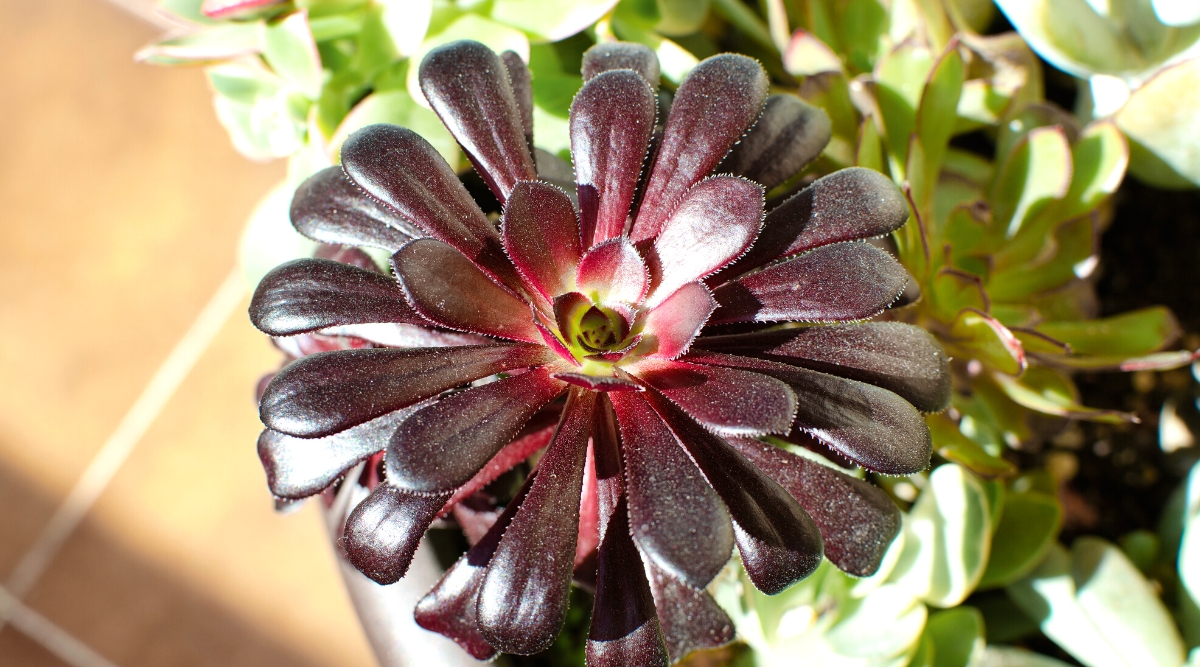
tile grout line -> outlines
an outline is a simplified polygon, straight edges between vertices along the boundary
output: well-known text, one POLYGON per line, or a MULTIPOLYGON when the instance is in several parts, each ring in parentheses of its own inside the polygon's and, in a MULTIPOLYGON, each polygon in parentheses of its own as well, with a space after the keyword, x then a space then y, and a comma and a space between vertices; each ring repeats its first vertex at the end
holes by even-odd
POLYGON ((15 628, 72 667, 116 667, 116 665, 58 626, 22 603, 0 586, 0 607, 15 628))
POLYGON ((88 512, 166 405, 242 300, 246 292, 246 281, 239 268, 235 268, 225 279, 159 368, 108 439, 94 457, 33 544, 14 569, 5 586, 7 590, 0 600, 0 629, 10 620, 15 608, 7 600, 19 604, 50 564, 70 535, 88 512))

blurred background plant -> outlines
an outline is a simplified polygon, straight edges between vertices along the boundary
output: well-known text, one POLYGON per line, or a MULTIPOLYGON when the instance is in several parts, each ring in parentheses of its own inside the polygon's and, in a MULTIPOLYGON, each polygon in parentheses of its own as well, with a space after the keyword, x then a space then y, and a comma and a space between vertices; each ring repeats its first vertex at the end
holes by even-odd
MULTIPOLYGON (((911 221, 880 244, 896 254, 912 275, 908 291, 885 316, 917 324, 934 333, 954 359, 955 393, 951 409, 927 417, 937 452, 932 471, 907 478, 875 478, 905 511, 905 527, 878 575, 858 581, 829 566, 775 598, 757 592, 734 561, 712 590, 736 623, 741 645, 689 658, 693 664, 966 667, 1046 667, 1073 660, 1088 666, 1182 666, 1200 642, 1200 474, 1195 467, 1196 390, 1183 371, 1196 357, 1169 308, 1152 306, 1100 316, 1101 241, 1113 218, 1126 171, 1157 187, 1200 185, 1200 8, 1185 0, 819 0, 164 0, 180 30, 137 54, 146 63, 206 66, 218 116, 238 150, 253 160, 288 158, 288 179, 266 196, 249 223, 242 245, 242 265, 252 283, 277 263, 316 251, 287 221, 292 192, 307 176, 337 162, 341 142, 355 129, 381 121, 414 128, 469 179, 470 166, 422 98, 412 66, 432 47, 461 38, 520 55, 533 75, 535 137, 543 154, 569 160, 565 118, 580 79, 580 54, 595 41, 628 40, 651 46, 662 64, 663 100, 698 60, 725 50, 756 56, 771 74, 773 91, 805 119, 828 117, 829 145, 807 169, 770 191, 768 207, 846 166, 864 166, 891 176, 910 200, 911 221), (1136 527, 1126 521, 1096 537, 1097 517, 1130 499, 1102 488, 1108 474, 1094 473, 1088 498, 1069 484, 1080 472, 1084 444, 1101 456, 1114 440, 1157 431, 1166 458, 1145 479, 1157 490, 1136 527), (1168 388, 1162 409, 1144 399, 1087 407, 1074 378, 1100 371, 1132 371, 1137 394, 1168 388), (1191 474, 1166 503, 1173 478, 1191 474)), ((553 659, 568 661, 581 644, 566 638, 553 659)))

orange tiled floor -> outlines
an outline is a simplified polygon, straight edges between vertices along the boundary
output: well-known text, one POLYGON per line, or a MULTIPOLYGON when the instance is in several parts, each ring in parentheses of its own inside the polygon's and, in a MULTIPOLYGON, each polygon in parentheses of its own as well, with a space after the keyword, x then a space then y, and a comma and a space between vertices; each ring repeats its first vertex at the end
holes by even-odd
MULTIPOLYGON (((132 63, 131 53, 155 36, 157 30, 101 0, 0 0, 0 320, 0 582, 4 582, 124 413, 230 270, 241 225, 259 197, 283 176, 283 164, 253 165, 234 153, 214 117, 201 71, 157 69, 132 63)), ((314 507, 285 518, 274 514, 253 449, 259 427, 251 399, 254 379, 277 362, 277 355, 249 325, 240 307, 24 601, 31 608, 120 667, 227 665, 371 665, 372 657, 348 603, 314 507)), ((10 625, 0 631, 0 666, 68 665, 10 625)))

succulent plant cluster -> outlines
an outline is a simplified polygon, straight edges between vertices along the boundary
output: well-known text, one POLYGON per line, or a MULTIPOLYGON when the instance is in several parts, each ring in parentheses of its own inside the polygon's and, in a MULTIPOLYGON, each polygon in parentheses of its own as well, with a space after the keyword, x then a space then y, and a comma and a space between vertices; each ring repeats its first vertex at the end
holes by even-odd
POLYGON ((274 494, 292 498, 319 492, 355 464, 384 450, 379 483, 346 521, 344 545, 351 563, 381 584, 400 579, 429 523, 532 452, 520 433, 540 413, 551 412, 550 441, 516 498, 417 608, 418 622, 456 640, 476 657, 542 651, 562 627, 571 577, 594 578, 596 597, 588 646, 589 664, 667 664, 694 648, 728 642, 732 625, 703 589, 725 565, 735 544, 752 583, 775 594, 812 573, 824 557, 858 577, 874 573, 899 527, 899 511, 885 494, 869 484, 755 437, 774 434, 878 472, 906 475, 927 467, 932 445, 921 411, 941 410, 950 397, 948 360, 926 331, 900 322, 856 323, 886 310, 908 282, 901 264, 863 239, 887 234, 908 220, 904 199, 889 180, 870 170, 850 169, 829 175, 764 213, 764 193, 801 169, 824 145, 822 114, 791 95, 768 96, 766 72, 744 55, 720 55, 701 62, 680 85, 659 127, 658 62, 649 48, 619 43, 594 46, 583 58, 584 85, 571 106, 571 128, 575 196, 538 178, 532 145, 528 75, 520 58, 465 40, 430 51, 419 68, 422 91, 503 207, 498 225, 488 218, 435 148, 410 129, 376 124, 353 134, 341 149, 342 165, 316 174, 298 193, 292 208, 296 228, 318 241, 389 250, 394 276, 335 261, 305 258, 281 266, 263 278, 250 307, 254 324, 273 337, 324 332, 383 342, 380 330, 423 343, 332 351, 304 357, 279 372, 262 393, 260 449, 274 494))

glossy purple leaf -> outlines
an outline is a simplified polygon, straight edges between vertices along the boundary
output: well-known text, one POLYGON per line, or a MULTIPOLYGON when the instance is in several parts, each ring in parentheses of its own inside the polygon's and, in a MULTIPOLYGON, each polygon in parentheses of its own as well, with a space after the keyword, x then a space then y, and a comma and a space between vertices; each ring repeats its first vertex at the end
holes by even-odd
POLYGON ((909 216, 908 205, 903 195, 889 178, 871 169, 852 167, 835 172, 819 179, 768 213, 758 239, 747 254, 717 277, 726 279, 750 271, 777 259, 829 244, 883 236, 904 225, 909 216))
POLYGON ((885 553, 901 528, 901 513, 885 492, 869 483, 839 472, 831 467, 756 440, 732 437, 729 442, 757 467, 785 488, 812 517, 823 537, 825 556, 844 572, 861 577, 871 576, 878 570, 885 553))
POLYGON ((758 357, 800 366, 873 384, 893 391, 922 411, 937 412, 948 406, 952 391, 949 359, 937 341, 925 330, 912 325, 895 322, 871 322, 860 324, 822 326, 723 336, 706 336, 696 344, 706 350, 758 357))
POLYGON ((526 64, 517 53, 509 50, 501 53, 500 57, 506 68, 515 101, 520 112, 522 127, 528 148, 532 156, 534 151, 533 134, 533 98, 531 78, 531 74, 526 64))
POLYGON ((506 66, 499 56, 478 41, 461 40, 438 47, 429 52, 421 62, 418 76, 422 92, 443 123, 459 143, 496 196, 503 203, 517 182, 537 180, 535 166, 526 141, 521 109, 515 98, 506 66))
POLYGON ((604 534, 598 552, 597 588, 589 633, 585 648, 586 664, 590 667, 668 667, 670 660, 655 610, 653 597, 643 569, 643 564, 629 533, 629 522, 624 501, 613 510, 609 529, 604 534))
POLYGON ((347 177, 340 167, 334 166, 321 170, 302 183, 293 197, 290 210, 290 218, 296 229, 309 238, 328 244, 377 247, 393 252, 409 240, 426 234, 395 211, 373 198, 347 177))
POLYGON ((347 138, 341 149, 342 167, 352 180, 368 193, 392 208, 430 236, 452 246, 493 275, 503 280, 512 274, 512 268, 504 254, 499 235, 443 157, 424 139, 409 129, 391 125, 377 124, 358 130, 347 138))
POLYGON ((416 313, 405 300, 404 293, 392 277, 339 262, 319 259, 296 259, 276 267, 266 274, 255 290, 249 309, 251 321, 260 331, 275 336, 285 336, 344 325, 372 323, 430 324, 427 320, 416 313))
POLYGON ((528 476, 515 497, 509 502, 486 534, 448 570, 428 594, 418 602, 414 610, 414 617, 418 625, 426 629, 443 635, 454 641, 477 660, 490 660, 499 653, 481 634, 477 615, 479 594, 487 568, 506 530, 536 480, 536 471, 528 476))
POLYGON ((673 359, 683 354, 699 334, 717 306, 712 294, 700 283, 687 283, 648 313, 643 331, 645 355, 658 359, 673 359))
POLYGON ((734 540, 730 519, 720 500, 659 416, 639 394, 626 393, 610 395, 620 429, 625 468, 626 490, 632 534, 642 552, 661 567, 688 584, 698 588, 706 586, 729 560, 734 540))
POLYGON ((586 252, 579 265, 576 277, 578 289, 587 292, 597 292, 602 301, 636 303, 644 297, 649 284, 649 274, 644 262, 631 242, 626 237, 619 237, 600 243, 586 252))
POLYGON ((744 370, 671 361, 646 360, 638 364, 633 371, 638 378, 664 395, 705 428, 721 434, 754 436, 769 433, 785 433, 790 430, 796 410, 796 397, 784 382, 765 375, 744 370))
POLYGON ((299 438, 268 429, 259 436, 257 447, 259 456, 267 476, 268 486, 274 496, 289 499, 299 499, 319 493, 357 463, 386 448, 391 437, 402 421, 416 410, 415 405, 385 415, 350 429, 321 438, 299 438))
POLYGON ((897 475, 916 473, 928 467, 932 451, 932 439, 923 417, 913 406, 895 393, 871 384, 774 362, 743 357, 704 352, 689 355, 688 361, 750 369, 769 374, 787 383, 797 395, 798 407, 794 427, 808 433, 852 462, 874 472, 897 475))
POLYGON ((417 412, 402 424, 391 440, 385 460, 389 484, 419 493, 451 491, 465 483, 514 437, 523 425, 541 408, 563 392, 567 385, 551 378, 548 369, 540 368, 450 395, 417 412))
POLYGON ((626 42, 602 42, 590 47, 583 55, 581 71, 585 82, 607 71, 626 69, 635 71, 656 90, 661 78, 658 58, 650 48, 642 44, 626 42))
POLYGON ((522 345, 490 345, 440 348, 401 349, 385 348, 344 350, 316 354, 297 360, 280 371, 268 385, 260 402, 260 417, 268 428, 294 436, 308 438, 327 436, 414 404, 451 388, 504 371, 539 365, 553 359, 545 347, 522 345))
POLYGON ((650 299, 651 304, 672 294, 684 284, 705 278, 743 254, 753 242, 762 224, 764 196, 761 186, 744 179, 730 176, 714 176, 706 179, 692 187, 666 221, 653 246, 653 265, 658 266, 655 292, 650 299))
POLYGON ((592 430, 592 447, 596 476, 597 518, 598 537, 602 539, 606 531, 616 507, 624 495, 624 482, 621 463, 619 430, 614 409, 607 395, 601 395, 597 399, 593 413, 592 430))
POLYGON ((738 54, 721 54, 704 60, 691 70, 678 89, 664 129, 664 136, 648 180, 631 236, 635 242, 655 238, 686 191, 710 173, 759 116, 766 98, 768 79, 762 67, 752 59, 738 54))
POLYGON ((818 527, 795 499, 782 487, 752 464, 739 452, 717 436, 707 431, 659 395, 647 392, 648 396, 727 507, 733 523, 734 534, 747 574, 758 589, 769 595, 777 594, 814 572, 822 560, 822 539, 818 527))
POLYGON ((480 591, 477 611, 481 633, 490 645, 504 652, 527 655, 545 650, 553 644, 565 621, 580 518, 579 513, 585 461, 595 394, 575 389, 570 395, 558 429, 546 453, 539 462, 537 479, 505 533, 490 563, 480 591))
POLYGON ((863 241, 822 247, 721 286, 712 293, 719 305, 711 323, 800 321, 813 322, 831 322, 860 320, 879 314, 898 298, 908 281, 908 275, 902 266, 887 253, 863 241))
POLYGON ((461 253, 443 242, 428 238, 411 241, 392 256, 392 264, 410 305, 428 320, 450 329, 529 342, 541 342, 542 338, 534 325, 528 304, 496 283, 461 253))
POLYGON ((621 236, 624 232, 656 120, 657 102, 652 89, 643 78, 628 70, 617 70, 602 73, 589 80, 575 97, 571 106, 569 126, 584 243, 588 246, 621 236))
POLYGON ((734 640, 735 634, 733 623, 728 616, 707 592, 688 586, 650 562, 646 566, 658 618, 672 663, 678 662, 692 651, 717 648, 734 640))
POLYGON ((382 585, 392 584, 404 576, 423 535, 450 494, 430 495, 409 493, 385 483, 378 484, 367 498, 352 511, 346 521, 342 544, 349 562, 367 577, 382 585))
POLYGON ((567 194, 555 186, 539 182, 522 182, 514 188, 504 209, 502 235, 505 250, 519 273, 532 288, 550 300, 568 291, 582 255, 579 227, 573 204, 567 194))
POLYGON ((785 182, 821 153, 831 136, 830 119, 824 110, 810 105, 791 93, 768 96, 761 116, 741 141, 735 145, 719 169, 743 176, 760 184, 768 191, 785 182))

